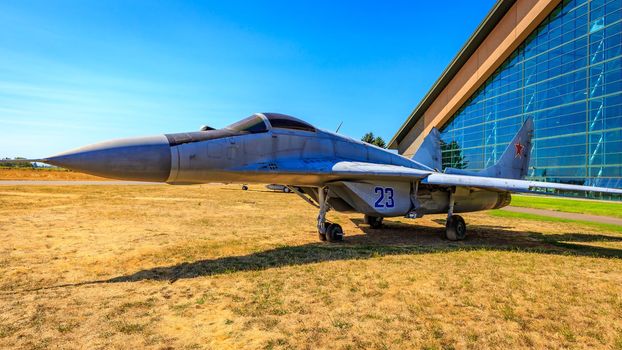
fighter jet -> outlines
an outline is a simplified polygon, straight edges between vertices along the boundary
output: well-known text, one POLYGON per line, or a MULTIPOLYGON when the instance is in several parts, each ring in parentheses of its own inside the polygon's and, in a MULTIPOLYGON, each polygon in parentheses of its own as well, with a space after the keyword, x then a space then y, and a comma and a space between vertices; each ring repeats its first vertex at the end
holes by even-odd
POLYGON ((204 126, 199 131, 115 140, 87 146, 46 158, 38 161, 81 172, 114 179, 160 182, 176 185, 211 183, 274 183, 285 184, 294 192, 318 209, 317 229, 320 240, 333 242, 343 240, 344 234, 340 225, 327 221, 328 211, 364 213, 365 222, 374 228, 380 228, 384 217, 404 217, 416 219, 429 214, 448 214, 444 234, 448 240, 461 240, 466 237, 467 229, 464 219, 457 214, 500 208, 509 205, 512 192, 548 194, 568 192, 597 192, 622 195, 622 190, 618 189, 522 180, 527 173, 532 144, 533 120, 527 119, 496 164, 479 172, 448 168, 442 171, 441 143, 439 130, 433 129, 411 159, 378 147, 331 132, 319 129, 297 118, 279 113, 257 113, 221 129, 204 126))

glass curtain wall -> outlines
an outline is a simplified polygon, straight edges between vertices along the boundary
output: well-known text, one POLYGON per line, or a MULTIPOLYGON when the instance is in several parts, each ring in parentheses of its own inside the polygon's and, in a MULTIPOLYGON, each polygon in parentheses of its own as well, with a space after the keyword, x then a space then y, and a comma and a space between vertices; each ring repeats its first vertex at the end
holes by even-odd
POLYGON ((529 178, 537 180, 622 188, 622 0, 572 0, 562 2, 462 107, 441 130, 444 168, 448 166, 477 170, 493 165, 505 149, 526 118, 533 116, 535 124, 534 145, 531 156, 529 178))

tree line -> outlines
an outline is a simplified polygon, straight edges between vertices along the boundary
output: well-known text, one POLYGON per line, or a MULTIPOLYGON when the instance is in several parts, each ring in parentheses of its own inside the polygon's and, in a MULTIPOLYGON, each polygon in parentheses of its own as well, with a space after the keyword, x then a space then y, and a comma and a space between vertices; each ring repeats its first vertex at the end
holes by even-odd
POLYGON ((382 137, 378 136, 374 136, 373 132, 367 132, 361 139, 361 141, 371 144, 375 145, 382 148, 386 148, 386 144, 382 137))
POLYGON ((0 162, 0 167, 9 168, 36 168, 37 164, 36 163, 24 161, 27 158, 20 157, 10 158, 6 157, 8 158, 3 158, 1 164, 0 162))

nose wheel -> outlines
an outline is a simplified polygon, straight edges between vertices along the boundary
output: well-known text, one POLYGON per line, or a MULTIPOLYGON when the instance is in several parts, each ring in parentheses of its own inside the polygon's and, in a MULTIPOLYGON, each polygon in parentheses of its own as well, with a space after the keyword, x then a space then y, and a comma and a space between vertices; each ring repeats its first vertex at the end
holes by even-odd
POLYGON ((344 233, 340 225, 332 223, 326 221, 326 214, 328 211, 329 207, 327 202, 328 198, 325 188, 319 188, 318 195, 319 204, 320 204, 317 227, 318 229, 318 236, 321 241, 337 242, 343 240, 344 233))
POLYGON ((336 242, 343 241, 344 234, 341 226, 338 224, 326 222, 325 225, 325 233, 319 233, 319 239, 322 241, 336 242))

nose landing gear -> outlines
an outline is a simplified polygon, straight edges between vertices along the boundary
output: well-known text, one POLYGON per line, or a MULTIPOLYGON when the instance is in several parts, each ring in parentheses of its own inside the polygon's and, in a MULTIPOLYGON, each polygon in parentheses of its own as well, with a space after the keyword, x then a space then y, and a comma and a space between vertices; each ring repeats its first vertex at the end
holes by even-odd
POLYGON ((326 213, 328 212, 329 208, 327 201, 328 201, 328 197, 325 188, 319 188, 318 195, 319 204, 320 208, 318 217, 318 221, 317 225, 319 238, 322 241, 337 242, 343 240, 344 233, 340 225, 332 223, 326 221, 326 213))
POLYGON ((343 241, 343 238, 344 234, 342 229, 340 225, 338 224, 333 223, 329 223, 327 227, 325 235, 327 240, 330 242, 336 242, 343 241))

